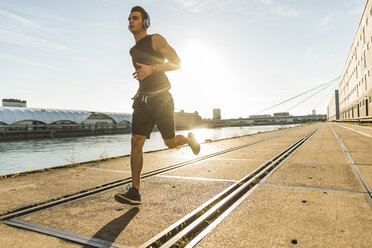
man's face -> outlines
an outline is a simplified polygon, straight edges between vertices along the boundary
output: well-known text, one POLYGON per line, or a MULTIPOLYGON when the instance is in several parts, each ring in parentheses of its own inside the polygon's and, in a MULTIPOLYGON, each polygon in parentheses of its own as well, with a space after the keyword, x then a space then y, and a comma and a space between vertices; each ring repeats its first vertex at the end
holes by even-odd
POLYGON ((142 16, 141 12, 135 11, 133 12, 131 12, 128 18, 129 24, 129 28, 132 33, 140 30, 143 29, 142 22, 142 16))

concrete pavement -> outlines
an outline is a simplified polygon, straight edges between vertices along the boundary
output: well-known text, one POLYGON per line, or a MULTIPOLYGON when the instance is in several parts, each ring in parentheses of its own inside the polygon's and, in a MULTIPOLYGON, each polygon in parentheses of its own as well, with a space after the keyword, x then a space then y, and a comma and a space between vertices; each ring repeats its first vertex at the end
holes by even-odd
MULTIPOLYGON (((113 200, 114 193, 123 191, 122 187, 118 188, 21 218, 24 221, 69 232, 110 241, 127 246, 137 247, 145 242, 235 182, 254 170, 315 128, 321 126, 319 130, 248 197, 198 244, 199 247, 291 247, 297 245, 301 247, 367 247, 372 242, 372 238, 368 231, 372 229, 372 208, 368 203, 363 190, 352 172, 349 162, 333 132, 331 126, 339 136, 364 175, 371 182, 371 174, 372 162, 369 158, 372 145, 372 139, 359 133, 334 124, 314 124, 298 128, 280 130, 238 138, 203 144, 201 157, 208 154, 270 138, 272 139, 207 159, 143 180, 142 189, 143 204, 138 207, 119 204, 113 200)), ((12 208, 101 184, 110 181, 130 176, 129 157, 123 158, 26 176, 0 180, 0 192, 2 196, 0 203, 0 210, 5 211, 12 208)), ((82 247, 80 245, 45 235, 14 228, 1 224, 0 229, 0 241, 3 247, 64 247, 82 247)), ((146 153, 144 171, 149 171, 195 158, 187 146, 177 149, 146 153)))

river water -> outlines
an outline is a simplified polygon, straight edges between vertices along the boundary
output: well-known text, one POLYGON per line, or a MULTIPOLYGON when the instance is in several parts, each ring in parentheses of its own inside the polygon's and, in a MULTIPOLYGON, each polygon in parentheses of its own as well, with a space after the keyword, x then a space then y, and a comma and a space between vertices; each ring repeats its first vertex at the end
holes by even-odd
MULTIPOLYGON (((111 135, 50 139, 33 140, 8 142, 0 142, 0 175, 4 175, 36 169, 41 169, 74 163, 94 160, 108 157, 112 157, 130 154, 130 144, 131 134, 117 134, 111 135)), ((237 127, 211 128, 193 129, 192 132, 194 132, 199 142, 202 142, 207 139, 215 140, 246 135, 254 133, 279 129, 281 125, 269 125, 267 126, 253 126, 237 127)), ((166 148, 159 132, 153 132, 150 139, 145 141, 144 151, 151 151, 166 148)), ((182 134, 187 136, 188 130, 178 131, 177 134, 182 134)), ((294 126, 296 125, 286 125, 286 127, 294 126)))

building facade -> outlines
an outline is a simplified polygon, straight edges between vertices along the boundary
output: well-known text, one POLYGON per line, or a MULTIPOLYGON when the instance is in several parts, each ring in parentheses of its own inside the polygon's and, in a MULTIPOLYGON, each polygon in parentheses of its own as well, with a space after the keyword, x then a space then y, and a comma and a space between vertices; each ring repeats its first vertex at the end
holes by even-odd
MULTIPOLYGON (((372 64, 372 0, 367 0, 358 28, 339 81, 339 105, 340 119, 343 120, 368 118, 368 116, 372 118, 372 80, 371 76, 372 64)), ((329 106, 329 110, 333 111, 333 106, 329 106)))
POLYGON ((202 126, 202 119, 196 110, 194 113, 188 113, 184 112, 184 110, 179 111, 181 112, 175 112, 175 124, 177 129, 190 129, 200 127, 202 126))
POLYGON ((290 112, 281 112, 277 113, 274 113, 275 118, 276 117, 285 116, 290 116, 289 113, 290 112))
POLYGON ((221 120, 221 110, 219 109, 213 109, 213 119, 216 120, 221 120))
POLYGON ((32 108, 10 107, 0 107, 0 141, 23 140, 27 139, 46 138, 71 137, 93 135, 107 134, 126 133, 130 132, 132 116, 132 114, 122 113, 100 112, 93 112, 82 110, 71 110, 49 109, 32 108))

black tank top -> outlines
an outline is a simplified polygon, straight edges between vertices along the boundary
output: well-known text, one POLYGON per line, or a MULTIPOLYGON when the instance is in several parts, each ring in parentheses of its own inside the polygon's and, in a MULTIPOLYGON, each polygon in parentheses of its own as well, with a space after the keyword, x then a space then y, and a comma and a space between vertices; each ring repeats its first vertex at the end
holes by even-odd
MULTIPOLYGON (((146 65, 161 64, 165 62, 165 58, 159 53, 154 50, 152 46, 152 35, 147 35, 147 36, 138 41, 135 46, 130 49, 130 54, 132 57, 132 61, 134 66, 136 70, 140 68, 136 63, 141 63, 146 65)), ((139 93, 144 94, 164 88, 167 86, 170 86, 170 82, 164 72, 154 72, 149 76, 144 79, 139 81, 139 93)))

